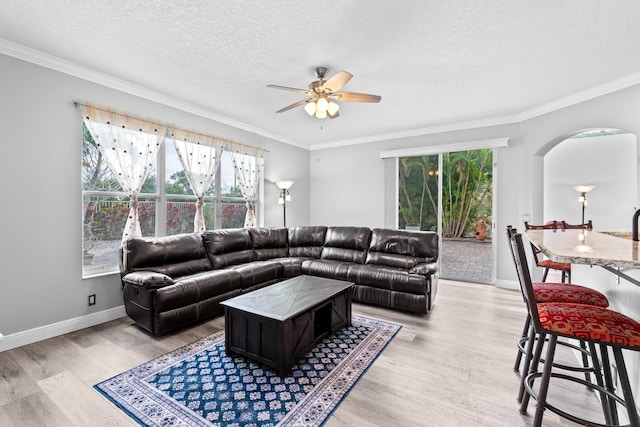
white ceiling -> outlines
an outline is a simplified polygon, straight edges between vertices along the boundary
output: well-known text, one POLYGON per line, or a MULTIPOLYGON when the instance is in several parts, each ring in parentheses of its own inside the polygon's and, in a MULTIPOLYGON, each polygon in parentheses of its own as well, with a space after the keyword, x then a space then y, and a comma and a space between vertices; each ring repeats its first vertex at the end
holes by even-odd
POLYGON ((175 105, 288 143, 311 148, 377 140, 384 137, 424 133, 453 126, 507 122, 602 92, 640 83, 640 2, 636 0, 540 0, 451 1, 431 0, 391 1, 379 0, 303 1, 119 0, 99 1, 2 0, 0 7, 0 53, 37 58, 42 53, 61 59, 68 66, 98 71, 162 97, 175 105), (266 88, 268 84, 305 88, 314 79, 313 70, 316 65, 328 66, 330 76, 343 69, 355 75, 343 90, 382 95, 381 104, 341 103, 340 117, 334 120, 309 117, 301 107, 278 115, 275 111, 304 97, 300 94, 266 88))

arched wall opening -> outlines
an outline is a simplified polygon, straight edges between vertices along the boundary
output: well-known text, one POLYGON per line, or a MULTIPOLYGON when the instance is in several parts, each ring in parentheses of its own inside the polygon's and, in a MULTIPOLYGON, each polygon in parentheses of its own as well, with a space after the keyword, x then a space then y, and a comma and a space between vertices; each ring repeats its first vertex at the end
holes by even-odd
POLYGON ((576 132, 570 137, 557 142, 544 156, 543 189, 543 216, 546 220, 563 219, 571 223, 582 223, 582 204, 578 201, 580 194, 573 188, 577 185, 594 185, 594 190, 586 194, 585 221, 591 219, 597 229, 614 230, 625 230, 630 228, 630 219, 638 203, 638 184, 637 139, 635 135, 621 130, 605 129, 596 129, 576 132))
POLYGON ((543 146, 536 155, 542 156, 542 217, 545 222, 551 220, 564 220, 573 224, 582 222, 582 205, 579 201, 580 193, 573 188, 577 185, 594 185, 594 189, 586 194, 587 202, 584 211, 584 220, 592 220, 596 229, 605 230, 629 230, 631 226, 631 218, 638 204, 638 153, 640 152, 636 135, 619 129, 601 128, 590 128, 578 130, 559 136, 543 146))

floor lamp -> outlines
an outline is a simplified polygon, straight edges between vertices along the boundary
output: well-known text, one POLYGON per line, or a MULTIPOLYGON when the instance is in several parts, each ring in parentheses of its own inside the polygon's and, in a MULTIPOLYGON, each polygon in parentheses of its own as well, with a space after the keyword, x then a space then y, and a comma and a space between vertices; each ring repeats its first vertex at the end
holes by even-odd
POLYGON ((278 204, 281 204, 283 207, 283 224, 286 228, 286 202, 291 201, 291 196, 289 192, 289 188, 293 185, 294 181, 288 180, 284 180, 275 182, 280 190, 280 194, 278 200, 278 204))
POLYGON ((576 185, 578 186, 574 186, 575 191, 576 191, 581 194, 580 195, 578 201, 582 206, 582 219, 581 224, 585 224, 585 208, 588 204, 586 194, 587 193, 593 190, 596 187, 593 185, 588 185, 584 186, 576 185))

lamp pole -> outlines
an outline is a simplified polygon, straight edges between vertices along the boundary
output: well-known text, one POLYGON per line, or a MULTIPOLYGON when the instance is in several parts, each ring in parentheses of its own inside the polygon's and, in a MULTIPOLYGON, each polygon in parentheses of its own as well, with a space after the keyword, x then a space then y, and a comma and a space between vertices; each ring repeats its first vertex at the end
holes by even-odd
POLYGON ((280 193, 280 199, 282 200, 283 210, 283 226, 286 227, 286 206, 287 196, 289 196, 290 198, 289 191, 286 189, 282 189, 280 193))

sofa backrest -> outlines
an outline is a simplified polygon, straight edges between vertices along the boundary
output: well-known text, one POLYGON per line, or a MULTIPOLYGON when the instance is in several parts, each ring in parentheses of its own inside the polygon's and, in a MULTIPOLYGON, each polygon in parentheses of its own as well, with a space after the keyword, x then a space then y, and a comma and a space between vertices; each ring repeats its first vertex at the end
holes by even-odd
POLYGON ((365 261, 367 248, 368 248, 371 236, 371 229, 364 227, 328 227, 325 237, 324 246, 322 250, 321 257, 323 259, 353 262, 363 264, 365 261))
POLYGON ((299 257, 320 258, 322 253, 327 227, 325 226, 300 226, 298 227, 290 227, 288 230, 288 244, 289 256, 294 257, 299 257))
POLYGON ((263 260, 275 258, 288 257, 287 242, 288 229, 284 228, 249 228, 248 230, 251 237, 253 250, 254 250, 256 260, 263 260))
POLYGON ((132 237, 126 240, 122 248, 122 259, 121 272, 123 276, 131 272, 143 270, 165 274, 173 278, 192 274, 211 269, 211 264, 206 254, 200 233, 192 233, 161 237, 132 237))
POLYGON ((228 229, 210 230, 202 232, 202 238, 208 256, 214 269, 223 268, 232 265, 247 263, 255 260, 255 254, 253 248, 252 241, 248 229, 243 228, 241 229, 228 229))
POLYGON ((437 233, 433 232, 412 231, 389 229, 373 229, 371 240, 368 250, 366 260, 366 264, 386 265, 394 267, 409 269, 418 264, 438 261, 438 238, 437 233))

